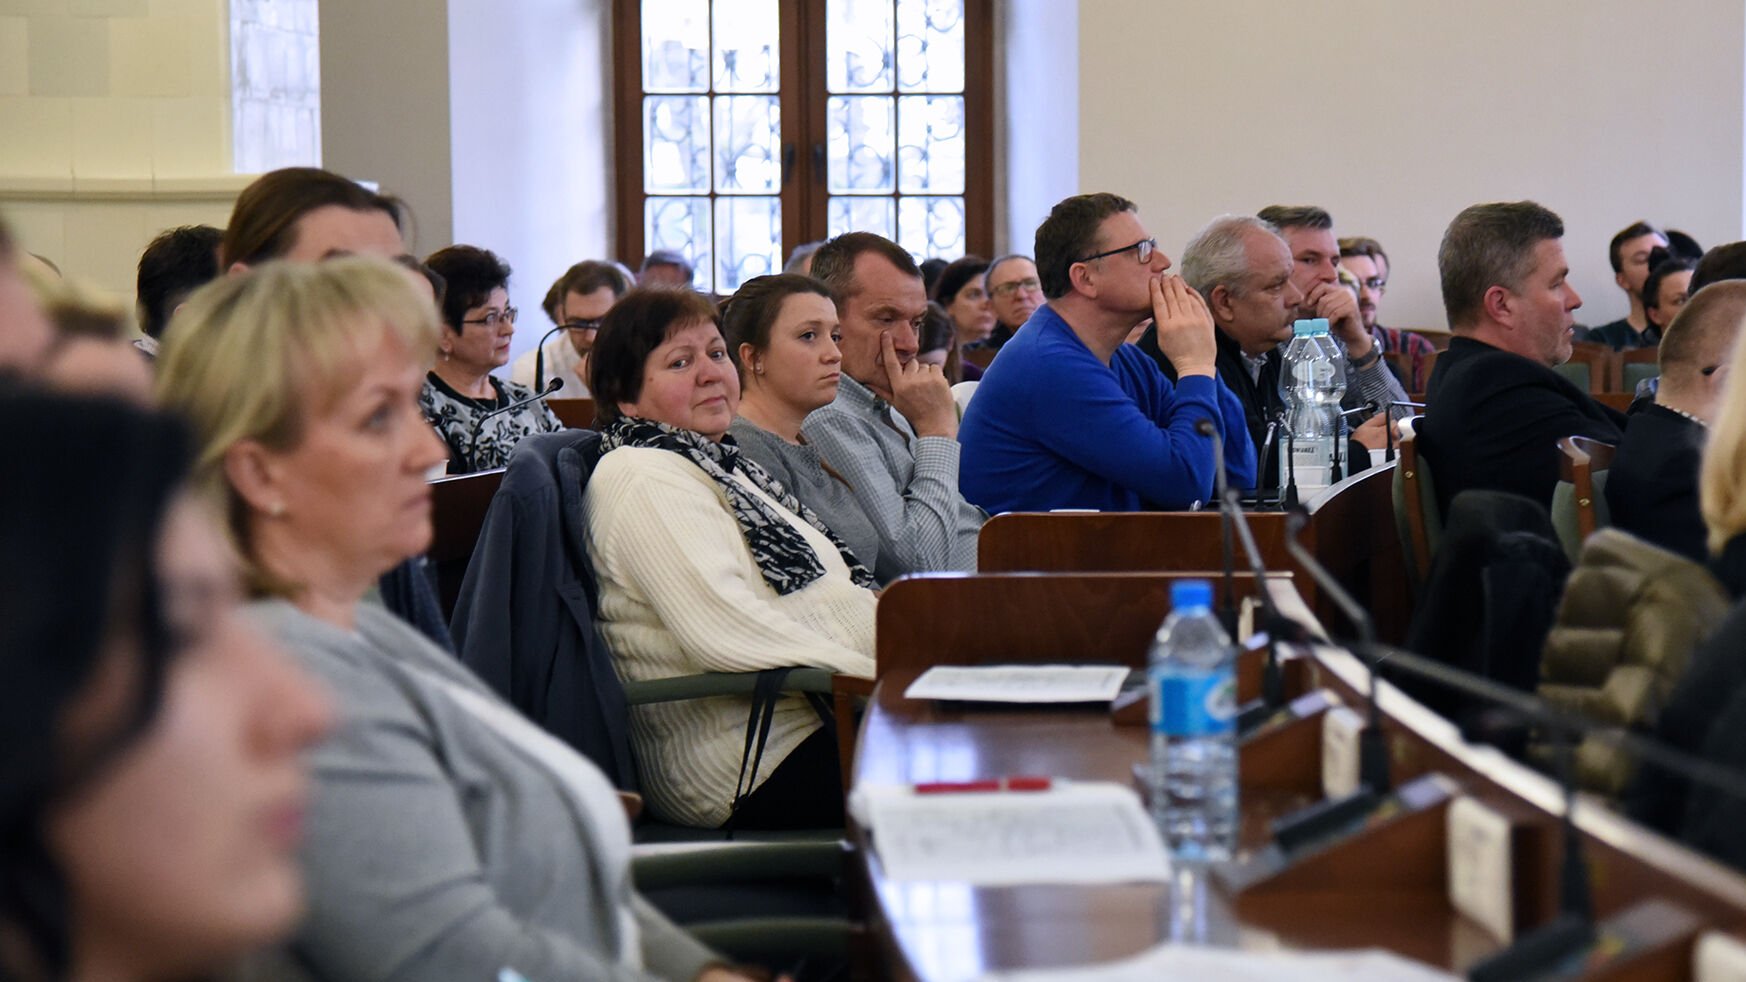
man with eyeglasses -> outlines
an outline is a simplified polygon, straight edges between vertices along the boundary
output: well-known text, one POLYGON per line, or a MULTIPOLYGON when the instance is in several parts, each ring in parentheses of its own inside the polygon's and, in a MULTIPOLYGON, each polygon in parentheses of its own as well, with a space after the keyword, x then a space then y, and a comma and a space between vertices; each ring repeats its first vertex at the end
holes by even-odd
POLYGON ((1699 474, 1709 426, 1721 409, 1731 352, 1746 317, 1746 282, 1732 281, 1709 286, 1693 296, 1671 322, 1659 346, 1660 381, 1653 404, 1631 415, 1617 449, 1604 492, 1614 524, 1623 530, 1703 564, 1710 562, 1706 527, 1699 505, 1699 474))
POLYGON ((556 328, 563 328, 540 346, 517 357, 511 369, 511 380, 538 391, 552 378, 563 378, 562 396, 566 398, 588 398, 591 394, 587 381, 587 361, 603 317, 629 288, 629 283, 613 264, 594 260, 585 260, 572 266, 551 285, 541 306, 556 328))
POLYGON ((998 351, 1045 301, 1036 265, 1031 258, 1020 254, 1009 254, 995 259, 984 273, 984 286, 990 297, 991 306, 996 316, 996 325, 989 337, 982 345, 998 351))
MULTIPOLYGON (((1358 300, 1338 282, 1339 249, 1330 214, 1317 206, 1271 206, 1262 209, 1257 216, 1275 226, 1290 250, 1293 261, 1292 282, 1303 295, 1298 307, 1298 318, 1325 318, 1346 352, 1346 391, 1341 407, 1350 411, 1373 403, 1379 407, 1407 400, 1406 392, 1385 363, 1382 350, 1363 323, 1358 300)), ((1388 414, 1379 411, 1350 416, 1357 425, 1351 438, 1369 449, 1383 449, 1388 439, 1382 423, 1388 414)), ((1354 464, 1366 464, 1363 459, 1354 459, 1354 464)))
POLYGON ((1214 498, 1215 470, 1212 438, 1197 431, 1202 421, 1210 421, 1223 437, 1229 480, 1236 487, 1253 486, 1255 459, 1240 403, 1217 379, 1212 320, 1202 299, 1178 277, 1164 275, 1171 262, 1141 224, 1133 202, 1111 193, 1078 195, 1058 203, 1037 230, 1035 251, 1042 293, 1047 297, 992 363, 967 408, 960 433, 964 456, 959 484, 967 498, 991 512, 1068 508, 1127 511, 1149 508, 1179 509, 1214 498), (1181 371, 1174 386, 1151 360, 1125 341, 1132 329, 1150 316, 1159 346, 1181 371))
POLYGON ((1385 355, 1405 353, 1410 364, 1405 372, 1396 371, 1396 375, 1410 392, 1423 392, 1429 378, 1423 368, 1425 359, 1434 354, 1436 348, 1427 338, 1414 332, 1384 327, 1379 324, 1378 310, 1390 273, 1389 258, 1378 241, 1367 237, 1339 238, 1340 266, 1353 274, 1359 285, 1359 313, 1364 326, 1385 355))

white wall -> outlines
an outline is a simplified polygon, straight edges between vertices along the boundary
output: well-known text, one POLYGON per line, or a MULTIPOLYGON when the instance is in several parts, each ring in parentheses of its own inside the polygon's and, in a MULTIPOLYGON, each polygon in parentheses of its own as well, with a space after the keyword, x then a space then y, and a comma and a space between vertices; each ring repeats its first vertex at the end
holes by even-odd
POLYGON ((1638 218, 1683 229, 1707 246, 1742 238, 1746 100, 1746 11, 1738 0, 1687 0, 1667 4, 1624 0, 1464 0, 1460 3, 1390 0, 1308 0, 1302 3, 1203 3, 1184 0, 1097 0, 1080 4, 1079 146, 1081 187, 1131 196, 1173 258, 1198 227, 1220 212, 1251 213, 1269 203, 1320 204, 1333 214, 1339 234, 1369 234, 1381 240, 1394 262, 1382 320, 1398 326, 1443 325, 1434 254, 1445 226, 1463 206, 1482 201, 1533 198, 1563 215, 1574 284, 1586 300, 1578 321, 1596 325, 1623 315, 1626 299, 1613 283, 1606 252, 1611 234, 1638 218))
POLYGON ((538 306, 550 284, 571 264, 586 258, 611 258, 612 220, 610 37, 607 0, 451 0, 449 5, 451 162, 453 183, 453 239, 497 251, 513 268, 512 300, 524 313, 512 346, 512 355, 530 349, 550 325, 538 306))
POLYGON ((1078 111, 1080 0, 1004 0, 998 5, 997 24, 1003 35, 995 53, 1001 82, 997 98, 996 141, 998 174, 994 175, 997 202, 996 253, 1032 253, 1035 230, 1055 202, 1079 191, 1079 132, 1071 123, 1078 111))

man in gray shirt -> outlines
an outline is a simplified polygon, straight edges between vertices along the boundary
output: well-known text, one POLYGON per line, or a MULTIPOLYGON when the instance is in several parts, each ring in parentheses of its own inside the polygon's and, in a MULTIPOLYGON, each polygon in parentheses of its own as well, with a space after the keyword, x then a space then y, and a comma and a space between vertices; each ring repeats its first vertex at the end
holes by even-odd
POLYGON ((939 368, 918 361, 919 327, 928 302, 920 271, 906 249, 873 233, 850 232, 828 241, 813 257, 812 275, 832 288, 840 318, 842 375, 836 400, 806 417, 802 434, 846 480, 879 534, 881 554, 890 553, 908 570, 975 570, 977 535, 987 514, 964 499, 958 489, 957 414, 950 387, 939 368))

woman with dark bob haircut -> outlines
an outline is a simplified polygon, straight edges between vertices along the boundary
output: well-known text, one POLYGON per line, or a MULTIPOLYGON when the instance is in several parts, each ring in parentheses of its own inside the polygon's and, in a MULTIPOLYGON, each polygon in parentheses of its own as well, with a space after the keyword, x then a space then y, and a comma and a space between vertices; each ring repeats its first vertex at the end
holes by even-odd
MULTIPOLYGON (((600 583, 600 615, 621 676, 635 680, 804 665, 865 677, 873 675, 875 580, 821 520, 726 437, 740 403, 740 382, 710 302, 692 291, 632 290, 604 319, 593 351, 592 378, 604 453, 585 491, 590 551, 600 583)), ((749 699, 724 698, 638 707, 632 712, 633 741, 650 809, 666 821, 700 827, 771 828, 820 827, 842 823, 842 801, 834 737, 808 702, 793 696, 778 701, 761 761, 742 774, 749 699)))
POLYGON ((517 315, 507 291, 511 268, 491 251, 457 244, 431 254, 425 262, 446 284, 439 309, 445 329, 439 337, 437 360, 428 373, 419 400, 423 412, 450 449, 449 474, 467 473, 505 466, 516 445, 527 435, 561 429, 562 424, 544 401, 528 402, 535 394, 529 387, 491 375, 493 370, 507 364, 517 315))
POLYGON ((299 753, 327 730, 330 714, 324 694, 242 618, 236 564, 207 509, 182 490, 191 447, 180 426, 161 416, 113 403, 16 392, 0 395, 12 448, 34 460, 57 460, 53 469, 24 469, 0 483, 0 551, 11 569, 0 610, 0 826, 0 979, 183 979, 205 973, 290 933, 304 906, 296 852, 308 780, 299 753))

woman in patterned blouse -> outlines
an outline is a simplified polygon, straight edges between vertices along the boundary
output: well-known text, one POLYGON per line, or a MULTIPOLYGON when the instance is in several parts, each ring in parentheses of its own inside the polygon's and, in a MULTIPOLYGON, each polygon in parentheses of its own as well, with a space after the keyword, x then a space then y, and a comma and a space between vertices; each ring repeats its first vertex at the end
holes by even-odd
POLYGON ((511 268, 489 250, 458 244, 432 254, 425 262, 447 282, 440 310, 447 329, 442 332, 436 365, 429 372, 419 398, 422 411, 450 447, 449 473, 465 473, 505 466, 517 443, 529 434, 559 430, 562 425, 543 400, 502 411, 534 397, 533 390, 490 373, 508 362, 516 315, 506 290, 511 268))

